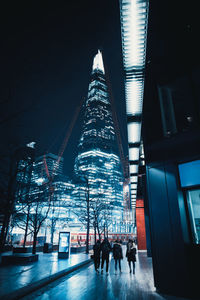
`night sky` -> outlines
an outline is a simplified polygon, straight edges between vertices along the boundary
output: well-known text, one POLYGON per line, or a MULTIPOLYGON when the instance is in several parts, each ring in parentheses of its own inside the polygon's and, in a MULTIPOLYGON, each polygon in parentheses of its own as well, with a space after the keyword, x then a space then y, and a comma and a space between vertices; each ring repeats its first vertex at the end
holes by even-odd
MULTIPOLYGON (((5 155, 17 147, 36 140, 36 155, 40 155, 47 151, 57 154, 79 103, 87 94, 93 58, 98 48, 102 49, 107 71, 112 88, 125 155, 127 154, 127 142, 122 57, 119 6, 119 0, 79 0, 77 1, 27 1, 25 5, 19 1, 3 1, 6 3, 0 5, 0 37, 1 41, 0 54, 0 108, 0 132, 1 136, 0 155, 5 155)), ((196 2, 192 0, 189 4, 179 0, 162 1, 158 0, 150 0, 147 52, 147 75, 146 86, 151 85, 151 91, 154 83, 166 84, 188 73, 195 72, 195 79, 198 85, 200 75, 199 44, 199 12, 196 2)), ((64 154, 65 164, 65 173, 70 175, 76 153, 81 127, 81 113, 72 133, 64 154)), ((157 89, 155 84, 153 92, 145 96, 145 100, 152 112, 151 121, 147 124, 151 137, 158 128, 156 121, 159 117, 159 104, 155 102, 157 89)))
MULTIPOLYGON (((115 0, 89 1, 58 1, 54 2, 40 1, 27 1, 25 5, 18 1, 8 1, 0 8, 0 24, 1 45, 0 49, 1 87, 0 95, 1 109, 0 116, 1 154, 6 153, 15 147, 21 146, 31 141, 36 141, 36 155, 40 155, 47 151, 57 154, 79 103, 86 96, 90 77, 93 57, 96 53, 98 48, 102 49, 117 111, 125 155, 127 150, 126 133, 124 92, 123 81, 119 8, 119 2, 115 0)), ((65 173, 69 176, 71 171, 81 128, 79 117, 63 156, 65 161, 65 173)))

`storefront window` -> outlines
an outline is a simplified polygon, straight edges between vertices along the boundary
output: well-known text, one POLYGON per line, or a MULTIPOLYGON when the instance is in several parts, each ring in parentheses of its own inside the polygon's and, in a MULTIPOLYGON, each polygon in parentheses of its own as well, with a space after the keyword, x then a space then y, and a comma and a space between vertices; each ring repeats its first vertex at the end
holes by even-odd
POLYGON ((192 190, 188 190, 187 193, 187 200, 191 224, 193 237, 194 241, 196 244, 200 244, 200 189, 196 189, 192 190))

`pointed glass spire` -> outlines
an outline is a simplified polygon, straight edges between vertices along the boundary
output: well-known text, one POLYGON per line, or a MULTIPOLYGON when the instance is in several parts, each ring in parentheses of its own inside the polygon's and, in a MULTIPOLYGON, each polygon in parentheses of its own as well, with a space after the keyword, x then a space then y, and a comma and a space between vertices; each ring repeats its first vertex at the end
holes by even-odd
MULTIPOLYGON (((86 176, 88 181, 90 191, 90 195, 94 204, 99 203, 103 204, 101 213, 104 214, 108 206, 112 216, 112 231, 117 233, 120 229, 123 210, 123 181, 120 160, 118 154, 117 144, 111 105, 109 99, 109 95, 104 70, 102 55, 101 51, 99 49, 97 53, 94 57, 87 98, 84 107, 84 114, 81 134, 78 146, 78 153, 76 157, 74 167, 75 173, 78 177, 82 176, 86 176)), ((83 197, 78 194, 78 201, 85 201, 84 194, 83 197)))
POLYGON ((93 61, 93 65, 92 70, 93 71, 96 69, 100 70, 104 73, 105 73, 104 71, 104 67, 103 63, 102 54, 100 50, 98 50, 98 52, 95 56, 93 61))

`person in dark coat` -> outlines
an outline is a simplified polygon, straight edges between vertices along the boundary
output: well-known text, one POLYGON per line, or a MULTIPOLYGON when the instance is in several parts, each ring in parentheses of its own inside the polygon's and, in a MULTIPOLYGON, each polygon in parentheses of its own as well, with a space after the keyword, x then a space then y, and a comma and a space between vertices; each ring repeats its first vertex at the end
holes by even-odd
POLYGON ((132 240, 130 238, 127 244, 127 248, 126 253, 127 260, 129 264, 130 274, 131 272, 131 263, 132 261, 133 270, 133 274, 135 274, 135 269, 136 253, 136 246, 132 240))
POLYGON ((101 245, 99 240, 98 239, 96 243, 93 247, 94 263, 96 272, 99 272, 99 269, 98 271, 100 264, 100 245, 101 245))
POLYGON ((111 246, 107 238, 105 238, 101 244, 100 249, 102 253, 101 271, 101 273, 103 273, 104 261, 106 261, 106 271, 108 274, 109 260, 109 255, 111 250, 111 246))
POLYGON ((121 244, 118 240, 116 240, 113 247, 113 255, 115 262, 115 270, 117 273, 117 262, 119 265, 119 269, 121 274, 121 259, 123 259, 123 256, 121 244))

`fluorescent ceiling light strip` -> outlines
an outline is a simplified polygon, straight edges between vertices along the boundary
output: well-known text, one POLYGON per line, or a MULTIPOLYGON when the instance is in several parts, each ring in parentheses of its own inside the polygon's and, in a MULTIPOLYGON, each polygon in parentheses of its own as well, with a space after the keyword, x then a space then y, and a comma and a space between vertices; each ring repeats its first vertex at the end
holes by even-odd
POLYGON ((139 148, 129 148, 129 160, 139 160, 139 148))
POLYGON ((137 188, 137 184, 135 183, 131 183, 131 188, 137 188))
POLYGON ((130 174, 131 173, 138 173, 138 165, 129 165, 130 174))
POLYGON ((135 0, 128 0, 130 1, 121 0, 121 12, 122 28, 124 33, 125 31, 126 35, 124 37, 122 33, 122 39, 123 45, 126 49, 127 46, 131 51, 132 54, 127 62, 126 60, 124 64, 126 66, 129 64, 134 65, 143 64, 144 66, 145 59, 138 59, 138 54, 141 52, 145 53, 145 46, 142 50, 138 49, 138 41, 142 35, 143 39, 144 38, 146 37, 147 25, 148 1, 139 2, 135 0), (143 28, 141 28, 141 22, 143 22, 143 28), (129 40, 133 42, 131 44, 129 40))
POLYGON ((140 141, 141 127, 141 123, 135 122, 130 122, 132 123, 128 123, 127 128, 128 126, 128 142, 131 143, 139 143, 140 141))
POLYGON ((127 89, 125 94, 126 98, 126 111, 128 115, 131 114, 140 114, 142 111, 142 106, 143 90, 141 87, 140 90, 138 90, 136 84, 135 86, 133 82, 133 87, 127 89))
POLYGON ((133 180, 137 182, 138 178, 137 176, 130 176, 131 180, 133 180))
POLYGON ((131 182, 137 183, 138 179, 138 177, 136 176, 130 176, 131 182))
MULTIPOLYGON (((147 32, 148 12, 149 0, 120 0, 120 10, 122 34, 122 39, 123 61, 125 73, 125 87, 126 109, 127 116, 134 116, 142 113, 144 84, 144 73, 146 54, 146 42, 147 32)), ((128 143, 136 143, 140 142, 141 134, 141 124, 134 122, 128 124, 128 143)), ((133 161, 137 161, 137 151, 133 146, 134 151, 129 149, 129 159, 133 161)), ((137 190, 131 192, 131 200, 132 208, 135 209, 136 203, 136 196, 137 190)), ((138 165, 129 165, 130 173, 138 174, 138 165)), ((137 188, 137 184, 132 183, 131 188, 137 188)), ((135 175, 131 180, 135 181, 135 175)))

